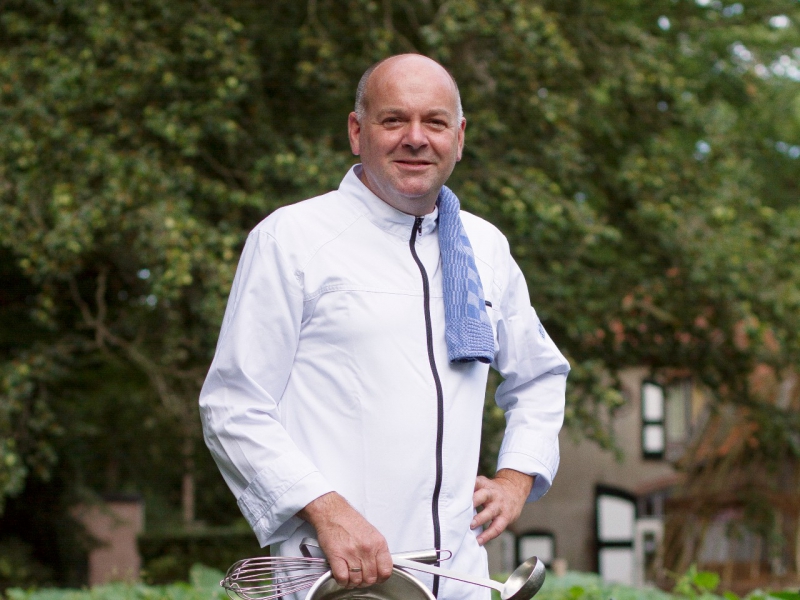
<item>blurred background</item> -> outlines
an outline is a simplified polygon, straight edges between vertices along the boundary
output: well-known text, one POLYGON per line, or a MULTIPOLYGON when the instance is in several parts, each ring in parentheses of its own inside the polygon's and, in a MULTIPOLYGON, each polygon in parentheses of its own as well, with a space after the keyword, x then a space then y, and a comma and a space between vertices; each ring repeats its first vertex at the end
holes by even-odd
MULTIPOLYGON (((606 582, 669 587, 694 568, 714 572, 723 590, 800 586, 800 29, 798 0, 265 0, 194 1, 0 0, 0 586, 76 586, 137 577, 151 583, 186 579, 195 562, 223 569, 234 560, 261 552, 202 442, 197 396, 210 361, 240 250, 247 232, 275 208, 333 189, 355 159, 349 152, 345 128, 359 77, 372 62, 397 52, 421 52, 445 64, 458 81, 468 123, 464 158, 449 181, 465 208, 500 226, 527 277, 531 298, 546 327, 572 363, 560 473, 551 491, 489 548, 494 572, 508 571, 521 558, 537 553, 555 570, 597 571, 606 582)), ((503 424, 488 394, 481 471, 491 474, 503 424)))

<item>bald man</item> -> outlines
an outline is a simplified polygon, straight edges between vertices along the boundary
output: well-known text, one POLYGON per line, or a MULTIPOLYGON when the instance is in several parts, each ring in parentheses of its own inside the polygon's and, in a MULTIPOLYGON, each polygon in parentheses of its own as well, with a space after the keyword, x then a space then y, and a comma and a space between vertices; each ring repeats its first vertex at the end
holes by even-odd
MULTIPOLYGON (((303 537, 317 537, 338 583, 348 588, 367 587, 391 576, 391 553, 435 547, 453 552, 447 568, 488 577, 485 545, 518 517, 525 503, 547 492, 558 467, 558 435, 563 419, 567 363, 545 331, 530 304, 526 284, 502 234, 489 223, 460 209, 456 195, 444 185, 462 155, 466 124, 456 83, 441 65, 420 55, 399 55, 374 64, 361 79, 347 127, 352 151, 362 160, 346 174, 338 190, 275 211, 250 233, 234 280, 216 352, 200 398, 206 442, 262 546, 269 544, 273 555, 297 555, 303 537), (494 479, 477 476, 482 414, 489 365, 504 377, 495 400, 506 413, 507 426, 494 479)), ((447 579, 419 576, 438 598, 488 600, 488 589, 447 579)))

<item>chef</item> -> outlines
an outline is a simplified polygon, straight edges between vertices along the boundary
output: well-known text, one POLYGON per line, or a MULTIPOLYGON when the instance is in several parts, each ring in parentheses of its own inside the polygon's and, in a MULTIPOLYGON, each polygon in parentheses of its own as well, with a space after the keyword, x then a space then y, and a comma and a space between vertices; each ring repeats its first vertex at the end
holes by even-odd
MULTIPOLYGON (((347 587, 366 587, 391 576, 391 553, 435 547, 453 552, 447 568, 488 577, 485 545, 518 517, 525 503, 539 498, 549 489, 559 463, 558 435, 563 419, 566 377, 570 367, 531 308, 527 287, 503 234, 487 221, 460 210, 458 198, 445 184, 463 153, 466 124, 456 83, 443 66, 421 55, 398 55, 375 64, 362 77, 348 122, 349 144, 361 161, 347 172, 337 190, 274 211, 251 232, 244 247, 224 317, 216 353, 199 399, 206 442, 261 545, 270 545, 272 555, 299 555, 298 545, 305 536, 317 537, 337 582, 347 587), (494 478, 476 476, 488 367, 504 376, 495 400, 505 412, 507 425, 494 478)), ((436 597, 448 600, 489 600, 489 590, 457 581, 422 575, 436 597)))

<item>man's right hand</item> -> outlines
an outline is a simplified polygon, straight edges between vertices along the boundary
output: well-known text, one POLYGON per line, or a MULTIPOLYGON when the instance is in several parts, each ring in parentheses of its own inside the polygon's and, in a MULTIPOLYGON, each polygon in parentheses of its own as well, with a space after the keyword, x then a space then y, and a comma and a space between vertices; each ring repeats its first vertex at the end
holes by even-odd
POLYGON ((339 494, 332 492, 315 499, 299 512, 298 516, 312 524, 316 529, 318 541, 328 560, 334 578, 339 585, 347 588, 364 587, 385 581, 392 573, 393 565, 386 541, 382 534, 359 513, 339 494))

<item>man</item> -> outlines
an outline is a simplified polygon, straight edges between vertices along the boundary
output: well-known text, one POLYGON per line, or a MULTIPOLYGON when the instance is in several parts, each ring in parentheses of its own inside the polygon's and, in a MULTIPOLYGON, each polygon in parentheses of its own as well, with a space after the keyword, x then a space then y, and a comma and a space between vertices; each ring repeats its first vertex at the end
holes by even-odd
MULTIPOLYGON (((297 555, 301 538, 316 536, 340 585, 362 587, 385 580, 391 573, 391 553, 435 547, 453 552, 447 568, 488 576, 484 545, 518 517, 525 502, 537 499, 548 490, 558 465, 558 435, 563 419, 565 381, 569 366, 543 329, 530 304, 525 283, 502 234, 487 222, 458 210, 458 200, 444 185, 463 152, 465 125, 455 80, 437 63, 420 55, 402 55, 383 60, 364 74, 348 124, 351 149, 363 161, 348 172, 338 190, 273 212, 249 235, 233 285, 215 357, 200 397, 206 441, 262 546, 270 543, 272 554, 297 555), (484 396, 489 362, 505 377, 496 400, 506 412, 507 426, 495 479, 476 477, 484 396)), ((421 576, 439 598, 486 600, 488 590, 453 580, 421 576)))

